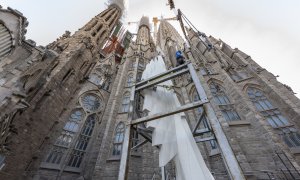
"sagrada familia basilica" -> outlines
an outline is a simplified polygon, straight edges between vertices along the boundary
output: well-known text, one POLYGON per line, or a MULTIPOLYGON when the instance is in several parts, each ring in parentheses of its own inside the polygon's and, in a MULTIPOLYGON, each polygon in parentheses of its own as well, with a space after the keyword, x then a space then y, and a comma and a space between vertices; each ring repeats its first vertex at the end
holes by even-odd
MULTIPOLYGON (((25 38, 28 19, 20 12, 12 8, 3 9, 0 5, 0 179, 7 180, 123 180, 162 180, 185 179, 192 177, 184 173, 190 157, 195 151, 199 151, 205 167, 215 180, 300 179, 300 102, 290 87, 277 81, 275 76, 259 65, 248 54, 194 28, 179 8, 175 17, 182 29, 176 29, 165 19, 159 19, 159 27, 152 36, 149 17, 141 17, 137 32, 128 32, 120 20, 123 12, 123 4, 112 1, 105 10, 93 18, 73 34, 68 31, 56 40, 45 47, 36 45, 35 41, 25 38), (176 160, 177 155, 162 167, 161 163, 164 149, 167 145, 158 145, 154 143, 161 139, 166 139, 166 144, 172 142, 177 138, 162 134, 158 135, 159 126, 150 127, 149 122, 159 122, 161 118, 178 114, 188 127, 187 138, 184 142, 191 142, 194 151, 182 153, 185 159, 176 160), (158 114, 152 109, 144 107, 148 97, 147 92, 158 93, 161 88, 173 93, 177 98, 180 105, 173 110, 161 110, 158 114), (160 60, 165 64, 165 71, 146 80, 144 71, 151 62, 160 60), (181 52, 185 64, 178 65, 176 52, 181 52), (161 83, 166 81, 171 83, 166 85, 161 83), (184 36, 180 35, 179 31, 183 32, 184 36)), ((162 132, 179 133, 180 129, 161 125, 162 132)), ((186 146, 177 139, 177 153, 186 146)), ((169 0, 170 8, 175 10, 174 0, 169 0)), ((162 96, 155 101, 165 101, 162 96)), ((167 150, 172 153, 174 148, 167 150)))

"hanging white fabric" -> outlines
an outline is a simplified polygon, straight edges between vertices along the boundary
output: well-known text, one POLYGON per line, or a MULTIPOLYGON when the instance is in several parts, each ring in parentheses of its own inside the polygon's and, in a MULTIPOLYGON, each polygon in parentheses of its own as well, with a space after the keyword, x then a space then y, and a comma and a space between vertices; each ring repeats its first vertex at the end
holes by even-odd
MULTIPOLYGON (((185 118, 184 113, 181 113, 174 115, 148 122, 146 127, 153 127, 154 129, 152 136, 152 146, 158 145, 160 146, 159 157, 159 166, 162 167, 172 160, 174 160, 176 168, 176 180, 212 180, 214 179, 207 167, 198 148, 185 118)), ((157 90, 149 89, 144 90, 144 109, 150 110, 149 115, 174 110, 175 108, 180 106, 180 104, 175 93, 170 90, 168 90, 163 86, 172 86, 172 81, 169 80, 158 85, 156 89, 157 90)), ((161 73, 165 72, 166 70, 164 62, 161 56, 156 57, 147 65, 142 77, 143 79, 147 79, 161 73)))

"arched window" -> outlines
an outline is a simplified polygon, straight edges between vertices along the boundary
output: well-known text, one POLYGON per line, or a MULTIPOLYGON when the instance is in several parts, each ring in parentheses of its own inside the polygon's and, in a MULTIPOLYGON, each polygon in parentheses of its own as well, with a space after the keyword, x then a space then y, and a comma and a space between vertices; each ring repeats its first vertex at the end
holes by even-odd
POLYGON ((91 138, 93 131, 97 118, 96 114, 93 114, 88 116, 84 124, 80 135, 78 139, 75 144, 75 146, 71 154, 70 158, 68 162, 68 166, 76 168, 79 168, 81 164, 85 153, 88 146, 89 141, 91 138))
POLYGON ((231 104, 229 99, 225 93, 224 89, 219 85, 213 82, 213 83, 210 84, 210 89, 212 94, 214 98, 214 101, 219 105, 219 109, 220 108, 224 118, 227 120, 225 121, 231 121, 240 120, 240 118, 233 105, 234 104, 231 104))
POLYGON ((127 82, 127 87, 132 86, 134 81, 133 75, 131 73, 128 77, 127 82))
POLYGON ((130 97, 130 93, 125 93, 124 97, 123 98, 122 103, 121 112, 128 112, 129 110, 130 97))
POLYGON ((125 125, 123 122, 120 122, 117 126, 115 130, 115 134, 113 148, 112 155, 115 156, 120 156, 121 154, 123 142, 124 139, 125 125))
POLYGON ((263 92, 255 88, 248 88, 247 92, 250 99, 253 103, 258 111, 265 117, 270 125, 275 128, 284 126, 289 125, 288 121, 287 120, 281 113, 278 108, 275 108, 263 93, 263 92))
POLYGON ((48 155, 46 159, 47 164, 48 163, 55 164, 60 164, 61 162, 62 157, 63 159, 64 154, 70 146, 72 141, 74 137, 76 132, 78 132, 79 128, 79 125, 83 119, 84 115, 84 113, 82 109, 78 109, 73 111, 69 117, 69 119, 66 123, 61 134, 56 140, 52 149, 48 155))
POLYGON ((0 59, 8 54, 12 50, 13 40, 12 42, 12 37, 10 33, 9 29, 7 29, 4 25, 0 23, 0 40, 1 38, 0 45, 0 59))

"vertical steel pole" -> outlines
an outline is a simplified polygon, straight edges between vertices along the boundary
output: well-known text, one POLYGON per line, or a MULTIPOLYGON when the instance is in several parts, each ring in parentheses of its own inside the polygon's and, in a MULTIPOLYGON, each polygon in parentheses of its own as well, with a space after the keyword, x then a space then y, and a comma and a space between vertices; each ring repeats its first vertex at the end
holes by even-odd
MULTIPOLYGON (((128 116, 128 121, 127 119, 128 125, 127 123, 124 136, 124 140, 123 142, 121 158, 119 171, 118 180, 126 180, 128 177, 128 164, 130 153, 130 147, 131 141, 130 137, 131 133, 131 125, 128 123, 134 119, 135 105, 135 84, 131 89, 130 104, 128 116)), ((134 80, 136 83, 137 70, 138 66, 139 58, 136 58, 135 76, 134 80)))
MULTIPOLYGON (((216 138, 219 144, 219 145, 225 165, 232 180, 245 180, 245 178, 238 162, 232 150, 225 134, 219 121, 218 120, 216 115, 210 103, 207 103, 203 105, 206 114, 213 130, 216 138)), ((197 91, 199 95, 201 100, 207 100, 207 97, 203 87, 202 86, 198 76, 191 62, 188 66, 190 73, 195 85, 197 91)), ((189 54, 189 57, 191 57, 191 54, 189 54)))

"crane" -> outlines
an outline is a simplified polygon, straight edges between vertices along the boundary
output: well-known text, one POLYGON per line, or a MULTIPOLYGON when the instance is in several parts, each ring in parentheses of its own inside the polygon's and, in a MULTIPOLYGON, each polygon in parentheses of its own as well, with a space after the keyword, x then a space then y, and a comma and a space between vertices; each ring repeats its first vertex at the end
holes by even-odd
POLYGON ((158 19, 158 17, 153 17, 153 20, 152 20, 154 24, 154 39, 156 40, 157 33, 158 29, 157 31, 157 26, 158 22, 162 21, 163 20, 169 21, 173 20, 177 20, 177 17, 165 18, 161 17, 161 19, 158 19))

